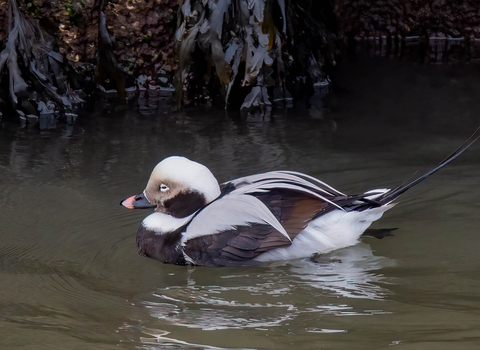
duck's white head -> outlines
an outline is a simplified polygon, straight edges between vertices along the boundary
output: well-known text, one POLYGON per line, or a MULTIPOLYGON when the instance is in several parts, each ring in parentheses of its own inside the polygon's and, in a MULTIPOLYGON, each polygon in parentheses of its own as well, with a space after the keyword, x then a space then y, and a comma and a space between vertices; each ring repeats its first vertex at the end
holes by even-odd
POLYGON ((151 175, 143 194, 131 197, 121 203, 128 208, 156 207, 156 211, 168 214, 177 217, 185 217, 190 215, 196 211, 217 198, 220 194, 220 188, 218 182, 208 168, 203 165, 180 156, 173 156, 165 159, 156 165, 151 175))

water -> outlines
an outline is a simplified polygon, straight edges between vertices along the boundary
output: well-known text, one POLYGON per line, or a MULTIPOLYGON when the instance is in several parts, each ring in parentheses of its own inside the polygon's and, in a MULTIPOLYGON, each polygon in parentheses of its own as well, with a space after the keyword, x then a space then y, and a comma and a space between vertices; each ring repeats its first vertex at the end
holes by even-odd
POLYGON ((273 119, 247 118, 223 111, 191 110, 179 113, 166 106, 156 114, 143 116, 135 112, 86 115, 74 124, 45 132, 3 123, 0 134, 0 349, 215 349, 219 348, 316 349, 380 349, 395 345, 403 349, 477 349, 480 345, 480 261, 479 248, 480 144, 475 145, 459 159, 402 197, 398 204, 373 226, 377 228, 398 227, 393 236, 381 240, 365 237, 360 244, 324 256, 247 268, 195 268, 166 265, 137 255, 134 235, 146 211, 128 211, 118 205, 120 200, 142 190, 154 165, 164 157, 175 154, 187 156, 208 166, 220 181, 274 169, 288 169, 309 173, 348 193, 359 193, 373 188, 397 186, 416 171, 437 164, 480 125, 480 72, 476 66, 425 66, 381 60, 350 63, 337 72, 335 92, 325 100, 327 106, 276 112, 273 119))

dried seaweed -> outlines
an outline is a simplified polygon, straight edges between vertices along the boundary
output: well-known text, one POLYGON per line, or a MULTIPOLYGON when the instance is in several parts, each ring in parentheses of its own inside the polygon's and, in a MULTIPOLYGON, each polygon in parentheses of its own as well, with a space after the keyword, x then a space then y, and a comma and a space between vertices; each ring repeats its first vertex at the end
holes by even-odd
POLYGON ((98 40, 98 49, 96 73, 96 79, 100 86, 107 85, 106 82, 110 81, 114 83, 117 92, 117 96, 122 104, 126 101, 127 94, 125 89, 126 87, 125 78, 123 73, 113 55, 112 52, 115 40, 115 38, 108 32, 105 15, 103 10, 109 1, 101 1, 99 8, 98 40))
POLYGON ((19 117, 23 119, 25 115, 30 116, 30 120, 35 120, 35 116, 43 111, 43 106, 53 103, 57 109, 63 112, 71 112, 74 105, 83 102, 71 89, 63 72, 64 61, 62 55, 55 51, 54 41, 43 32, 37 24, 26 19, 20 10, 16 0, 9 0, 9 33, 8 40, 4 49, 0 54, 0 80, 8 77, 9 91, 8 95, 13 109, 17 110, 19 117))
POLYGON ((269 94, 274 87, 280 87, 286 95, 298 96, 300 82, 314 83, 325 78, 325 73, 322 67, 326 64, 334 65, 333 35, 323 24, 312 8, 319 5, 310 0, 296 1, 286 0, 185 0, 180 12, 179 21, 176 37, 178 41, 177 53, 178 67, 175 86, 178 103, 182 103, 184 90, 193 94, 208 93, 213 100, 215 93, 222 97, 226 106, 238 97, 231 92, 243 90, 241 108, 261 107, 271 105, 269 94), (210 87, 218 87, 216 91, 210 87), (197 87, 204 86, 203 90, 197 87), (211 88, 206 92, 207 87, 211 88))

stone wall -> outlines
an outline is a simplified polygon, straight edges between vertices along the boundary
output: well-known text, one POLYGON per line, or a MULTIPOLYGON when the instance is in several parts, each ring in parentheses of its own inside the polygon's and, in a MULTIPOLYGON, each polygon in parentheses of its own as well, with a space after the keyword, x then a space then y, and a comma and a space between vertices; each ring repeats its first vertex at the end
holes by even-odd
POLYGON ((414 0, 334 0, 334 10, 338 23, 339 30, 338 39, 343 46, 354 46, 360 41, 371 41, 381 51, 380 47, 389 45, 393 47, 401 45, 405 46, 415 43, 419 45, 426 55, 437 58, 439 50, 449 50, 453 48, 464 55, 457 54, 458 58, 470 59, 474 56, 480 58, 480 51, 477 46, 480 40, 480 1, 414 0))
POLYGON ((335 11, 342 36, 353 36, 360 38, 389 34, 394 35, 413 36, 427 34, 431 36, 443 36, 480 38, 480 1, 418 0, 335 0, 335 11))

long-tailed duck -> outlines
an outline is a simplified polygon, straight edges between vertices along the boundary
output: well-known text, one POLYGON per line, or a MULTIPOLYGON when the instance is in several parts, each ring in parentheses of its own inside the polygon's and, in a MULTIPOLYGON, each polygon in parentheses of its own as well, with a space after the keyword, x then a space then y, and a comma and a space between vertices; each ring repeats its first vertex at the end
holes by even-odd
POLYGON ((293 259, 311 256, 316 253, 324 253, 356 244, 364 231, 386 211, 394 206, 393 201, 406 191, 455 159, 480 137, 480 127, 465 143, 433 169, 411 182, 392 189, 375 189, 360 195, 347 195, 311 176, 293 171, 274 171, 240 178, 219 185, 216 179, 207 167, 183 157, 175 156, 164 159, 154 169, 143 193, 123 200, 121 204, 130 209, 143 208, 155 208, 153 213, 144 219, 137 233, 136 241, 140 254, 164 262, 182 265, 229 266, 250 265, 265 261, 293 259))

